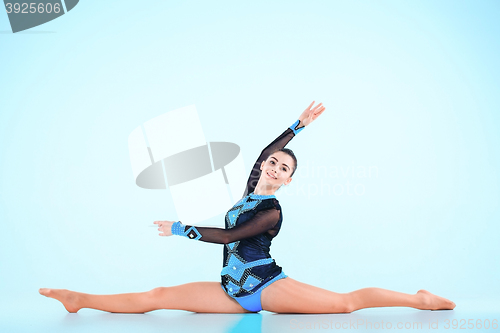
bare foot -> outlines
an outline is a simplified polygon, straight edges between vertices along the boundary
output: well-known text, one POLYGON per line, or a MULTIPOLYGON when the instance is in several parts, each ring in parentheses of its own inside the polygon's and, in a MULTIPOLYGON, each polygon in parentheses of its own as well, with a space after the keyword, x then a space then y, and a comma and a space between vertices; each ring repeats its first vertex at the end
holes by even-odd
POLYGON ((64 289, 58 289, 40 288, 38 292, 42 295, 59 300, 64 306, 69 313, 75 313, 83 307, 79 306, 80 297, 77 292, 72 291, 64 289))
POLYGON ((420 296, 422 300, 422 304, 423 304, 421 309, 426 310, 452 310, 456 307, 455 303, 449 300, 431 293, 426 290, 419 290, 416 294, 420 296))

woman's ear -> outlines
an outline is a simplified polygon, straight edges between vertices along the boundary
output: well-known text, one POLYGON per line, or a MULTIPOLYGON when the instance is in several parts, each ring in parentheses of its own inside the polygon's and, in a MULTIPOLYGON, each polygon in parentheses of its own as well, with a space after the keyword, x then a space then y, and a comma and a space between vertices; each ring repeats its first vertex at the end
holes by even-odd
POLYGON ((292 181, 292 177, 290 177, 290 178, 286 180, 284 184, 287 185, 292 181))
POLYGON ((265 163, 265 161, 262 161, 260 168, 260 170, 263 170, 263 167, 265 163))

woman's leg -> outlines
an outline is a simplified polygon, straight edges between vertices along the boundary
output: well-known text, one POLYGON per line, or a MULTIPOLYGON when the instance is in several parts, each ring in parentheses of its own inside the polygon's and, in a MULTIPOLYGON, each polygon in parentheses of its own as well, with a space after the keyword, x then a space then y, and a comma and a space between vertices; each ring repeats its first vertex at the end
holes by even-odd
POLYGON ((421 290, 415 294, 406 294, 379 288, 366 288, 347 293, 338 293, 299 282, 288 277, 279 280, 271 284, 262 291, 261 300, 262 306, 264 310, 280 313, 349 313, 360 309, 372 307, 382 307, 401 306, 432 310, 443 309, 452 309, 456 306, 453 302, 432 294, 424 290, 421 290))
POLYGON ((380 288, 364 288, 348 293, 351 297, 351 305, 350 310, 354 311, 365 308, 376 307, 392 307, 396 306, 403 307, 411 307, 423 310, 451 310, 455 308, 455 303, 449 300, 433 294, 425 290, 420 290, 415 294, 408 294, 380 288))
POLYGON ((64 289, 55 289, 41 288, 39 291, 42 295, 56 299, 62 302, 65 307, 68 311, 73 313, 83 308, 88 308, 117 313, 143 313, 155 310, 164 309, 173 309, 207 313, 241 313, 250 312, 243 308, 233 299, 224 292, 219 282, 194 282, 177 286, 169 287, 159 287, 146 292, 117 294, 109 295, 95 295, 71 291, 64 289))

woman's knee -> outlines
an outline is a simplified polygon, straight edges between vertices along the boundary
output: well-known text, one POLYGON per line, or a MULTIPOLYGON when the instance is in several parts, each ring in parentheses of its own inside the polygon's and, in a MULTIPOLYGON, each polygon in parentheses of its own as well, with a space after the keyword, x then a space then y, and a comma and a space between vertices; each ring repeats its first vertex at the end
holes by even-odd
POLYGON ((350 313, 356 310, 356 302, 352 294, 351 293, 347 293, 343 295, 344 301, 343 313, 350 313))
POLYGON ((168 287, 157 287, 147 292, 148 296, 149 296, 156 299, 163 297, 167 292, 168 291, 168 287))

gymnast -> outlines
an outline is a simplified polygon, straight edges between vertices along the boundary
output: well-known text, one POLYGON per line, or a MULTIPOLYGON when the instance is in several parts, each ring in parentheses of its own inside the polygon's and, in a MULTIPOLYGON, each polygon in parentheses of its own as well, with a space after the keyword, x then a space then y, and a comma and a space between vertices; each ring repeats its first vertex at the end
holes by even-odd
POLYGON ((314 100, 296 121, 262 151, 249 176, 243 196, 225 215, 225 228, 205 227, 185 225, 180 221, 155 221, 161 236, 179 235, 188 239, 223 245, 223 267, 221 273, 221 282, 193 282, 175 286, 155 288, 145 292, 104 295, 89 294, 62 289, 39 288, 39 294, 61 301, 68 312, 75 313, 84 307, 115 313, 144 313, 161 309, 172 309, 203 313, 254 313, 263 310, 279 313, 313 314, 348 313, 364 308, 379 307, 410 307, 423 310, 453 310, 456 303, 420 289, 414 295, 378 288, 365 288, 346 293, 338 293, 303 283, 288 277, 269 253, 272 239, 278 235, 282 222, 282 209, 274 194, 281 186, 290 184, 293 175, 297 168, 297 159, 292 150, 285 148, 287 143, 322 114, 326 108, 321 103, 314 107, 314 100))

